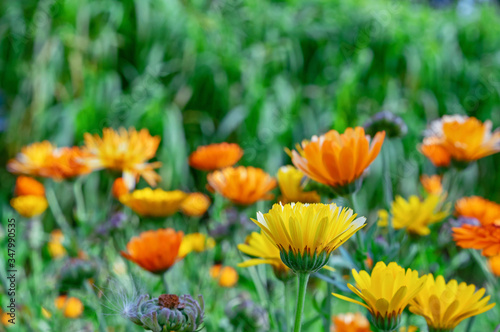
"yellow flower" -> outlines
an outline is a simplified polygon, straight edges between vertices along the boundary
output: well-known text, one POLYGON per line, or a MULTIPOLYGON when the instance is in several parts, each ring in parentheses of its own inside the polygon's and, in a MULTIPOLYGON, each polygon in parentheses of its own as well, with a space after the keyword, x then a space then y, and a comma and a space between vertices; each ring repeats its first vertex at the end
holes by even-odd
POLYGON ((229 266, 222 266, 221 264, 217 264, 212 266, 210 270, 210 274, 212 278, 217 280, 218 284, 222 287, 229 288, 234 286, 237 282, 239 278, 238 274, 235 269, 229 266))
MULTIPOLYGON (((428 235, 430 232, 429 225, 439 222, 449 214, 449 204, 440 211, 440 205, 442 201, 442 196, 434 195, 430 195, 423 200, 419 199, 417 196, 413 195, 406 201, 403 197, 397 196, 391 207, 392 223, 394 229, 400 229, 405 228, 408 232, 420 235, 428 235)), ((380 227, 384 227, 388 225, 389 213, 385 210, 379 210, 379 220, 378 224, 380 227)))
POLYGON ((262 231, 281 252, 281 258, 285 264, 295 272, 315 272, 325 265, 331 252, 335 250, 365 225, 366 217, 357 218, 351 209, 339 207, 335 204, 312 204, 292 203, 287 205, 275 204, 267 214, 257 213, 257 220, 252 219, 262 230, 262 231))
POLYGON ((86 151, 91 154, 87 164, 94 169, 100 169, 104 168, 114 170, 122 171, 125 179, 136 179, 142 176, 151 186, 155 186, 157 182, 162 178, 153 170, 161 166, 161 162, 148 163, 146 162, 154 157, 160 142, 160 136, 151 136, 148 130, 144 129, 137 131, 133 128, 128 129, 122 128, 117 132, 110 128, 104 128, 102 138, 97 135, 92 135, 88 133, 84 135, 86 151))
POLYGON ((451 331, 463 320, 470 317, 478 315, 489 310, 495 306, 495 303, 488 304, 490 296, 483 297, 486 289, 482 288, 477 291, 475 285, 468 285, 463 282, 458 284, 456 280, 452 280, 446 283, 443 277, 439 276, 434 279, 433 275, 429 274, 423 288, 414 299, 410 302, 410 311, 415 314, 422 316, 426 319, 428 326, 436 331, 451 331))
POLYGON ((181 209, 184 214, 190 216, 197 216, 197 217, 201 216, 206 212, 209 207, 211 203, 210 199, 208 196, 198 192, 196 192, 188 195, 181 205, 181 209))
POLYGON ((302 186, 302 180, 305 176, 302 172, 293 166, 289 165, 280 168, 277 175, 278 182, 282 196, 278 199, 284 204, 293 202, 312 203, 316 203, 320 202, 320 198, 316 191, 304 192, 302 186))
POLYGON ((429 194, 440 195, 443 191, 442 182, 441 184, 442 177, 438 175, 434 175, 430 176, 426 175, 422 175, 420 179, 421 183, 424 188, 425 191, 429 194))
POLYGON ((187 196, 187 194, 179 190, 171 191, 165 191, 159 188, 154 190, 150 188, 144 188, 146 189, 136 190, 130 193, 120 196, 119 200, 123 204, 131 208, 135 212, 142 216, 157 217, 166 217, 171 215, 178 211, 182 203, 187 196))
POLYGON ((66 250, 62 243, 64 240, 64 236, 61 230, 55 230, 51 232, 50 240, 48 244, 48 249, 49 253, 52 258, 58 258, 62 257, 66 255, 66 250))
POLYGON ((211 249, 215 246, 215 242, 213 238, 207 238, 206 234, 198 233, 192 233, 184 236, 181 243, 179 250, 178 257, 184 257, 191 252, 202 252, 206 250, 211 249))
POLYGON ((38 196, 32 195, 27 195, 23 196, 16 197, 11 199, 10 203, 13 208, 21 215, 25 217, 30 218, 37 216, 43 213, 48 207, 48 203, 45 197, 38 196))
POLYGON ((55 307, 60 310, 62 310, 65 317, 70 318, 78 318, 82 314, 83 310, 83 305, 81 301, 77 298, 73 297, 68 297, 64 295, 55 298, 55 307))
POLYGON ((396 329, 399 326, 401 314, 408 304, 423 288, 426 277, 418 278, 418 272, 410 269, 405 270, 396 263, 392 262, 387 265, 382 262, 377 262, 370 276, 365 270, 358 272, 353 269, 352 273, 356 283, 356 287, 348 283, 348 287, 366 303, 363 303, 345 296, 337 294, 332 294, 337 298, 361 305, 368 309, 372 316, 374 325, 379 329, 388 331, 396 329))

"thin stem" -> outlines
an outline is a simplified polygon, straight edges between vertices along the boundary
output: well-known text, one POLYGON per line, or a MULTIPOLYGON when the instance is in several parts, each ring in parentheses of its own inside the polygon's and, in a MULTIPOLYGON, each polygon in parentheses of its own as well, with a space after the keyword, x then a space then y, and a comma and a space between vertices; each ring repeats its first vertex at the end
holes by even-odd
POLYGON ((58 225, 65 234, 73 234, 73 231, 69 225, 59 205, 57 198, 53 189, 52 185, 48 185, 50 186, 46 186, 46 197, 50 208, 58 225))
POLYGON ((466 332, 471 332, 472 330, 472 326, 475 320, 475 316, 473 316, 469 318, 468 321, 465 331, 466 332))
POLYGON ((324 319, 324 328, 325 332, 329 332, 330 330, 331 321, 330 316, 332 309, 332 294, 334 290, 333 291, 333 286, 331 283, 327 282, 327 288, 326 299, 325 310, 327 314, 325 318, 324 319))
POLYGON ((86 214, 85 203, 82 190, 82 184, 83 178, 80 177, 74 182, 73 189, 76 205, 76 213, 78 221, 86 221, 86 214))
MULTIPOLYGON (((347 196, 348 201, 350 202, 351 208, 353 211, 359 215, 360 211, 358 210, 358 206, 356 198, 356 194, 355 192, 347 196)), ((353 236, 355 236, 358 247, 359 250, 364 253, 365 251, 364 244, 361 235, 360 231, 359 231, 353 236)))
POLYGON ((295 317, 294 332, 300 332, 301 328, 303 311, 307 286, 308 281, 310 274, 308 273, 298 273, 297 275, 299 287, 298 286, 297 301, 296 312, 295 317))
POLYGON ((285 314, 284 321, 284 331, 289 331, 288 327, 289 323, 289 319, 290 315, 289 313, 289 309, 288 300, 289 302, 288 295, 288 287, 289 281, 284 281, 283 284, 283 298, 284 304, 283 302, 284 312, 284 316, 285 314))
POLYGON ((168 271, 167 271, 163 273, 162 278, 163 285, 165 290, 165 294, 168 294, 168 288, 167 275, 168 271))

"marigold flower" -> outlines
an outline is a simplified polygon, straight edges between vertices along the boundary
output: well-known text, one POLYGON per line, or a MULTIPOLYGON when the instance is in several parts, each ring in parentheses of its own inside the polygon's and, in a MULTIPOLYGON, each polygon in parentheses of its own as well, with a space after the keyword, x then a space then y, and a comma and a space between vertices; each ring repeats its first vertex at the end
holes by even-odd
POLYGON ((211 267, 210 272, 210 276, 214 279, 216 279, 220 287, 230 288, 234 286, 237 282, 239 278, 238 274, 235 269, 229 266, 223 266, 220 264, 216 264, 211 267))
POLYGON ((166 217, 175 213, 179 210, 182 203, 186 198, 187 194, 179 190, 167 191, 160 189, 143 188, 145 189, 136 190, 130 193, 120 196, 119 200, 123 204, 131 208, 135 212, 142 216, 155 217, 166 217))
POLYGON ((496 225, 500 226, 500 204, 493 202, 481 197, 477 196, 473 196, 469 197, 465 197, 458 200, 455 205, 456 214, 460 216, 469 218, 473 218, 479 221, 481 225, 496 225))
POLYGON ((304 178, 304 174, 293 166, 289 165, 280 168, 277 175, 278 182, 282 196, 278 200, 284 204, 293 202, 312 203, 319 203, 321 199, 320 198, 316 191, 304 192, 302 185, 302 179, 304 178))
POLYGON ((245 239, 245 244, 239 244, 238 249, 244 253, 255 258, 246 260, 246 261, 238 264, 238 267, 247 267, 262 264, 268 264, 272 266, 276 276, 281 280, 285 280, 291 278, 290 270, 282 261, 280 255, 280 251, 272 241, 265 235, 261 233, 253 232, 245 239))
POLYGON ((500 277, 500 255, 495 255, 497 256, 493 256, 488 259, 488 265, 491 271, 495 276, 500 277))
POLYGON ((423 139, 423 144, 419 146, 419 151, 426 157, 437 167, 448 167, 451 162, 451 157, 445 148, 441 145, 440 140, 434 137, 429 137, 423 139))
POLYGON ((148 130, 144 129, 137 131, 132 127, 128 131, 122 127, 117 132, 110 128, 104 128, 102 138, 98 135, 92 135, 88 133, 84 134, 85 144, 85 150, 91 154, 87 164, 94 169, 103 169, 103 168, 120 171, 124 172, 124 177, 133 177, 135 180, 142 176, 150 186, 155 186, 161 177, 153 170, 161 166, 160 162, 147 163, 147 161, 155 157, 156 152, 160 142, 160 136, 151 136, 148 130))
POLYGON ((475 285, 468 285, 463 282, 459 284, 454 279, 447 283, 442 276, 437 276, 435 280, 433 275, 429 274, 424 284, 424 287, 410 303, 410 311, 415 314, 422 316, 426 319, 429 330, 436 331, 451 331, 462 321, 470 317, 478 315, 489 310, 495 306, 495 303, 488 304, 490 296, 483 297, 486 289, 482 288, 477 291, 475 285))
POLYGON ((128 260, 133 262, 146 270, 156 274, 162 274, 173 266, 180 258, 178 255, 179 249, 182 241, 183 235, 182 231, 177 232, 171 228, 142 232, 138 237, 134 237, 127 243, 127 252, 121 251, 121 255, 128 260))
POLYGON ((48 244, 48 249, 49 253, 52 258, 58 258, 62 257, 66 255, 66 250, 62 243, 63 243, 64 239, 64 236, 61 230, 57 229, 52 231, 50 236, 50 240, 48 244))
POLYGON ((339 134, 336 130, 332 130, 321 136, 313 136, 311 141, 303 141, 301 146, 297 145, 297 151, 291 151, 292 163, 305 174, 312 179, 320 183, 333 187, 343 187, 352 183, 362 175, 365 170, 375 159, 379 153, 385 136, 385 132, 380 132, 376 134, 370 145, 370 138, 365 135, 365 130, 361 127, 347 128, 343 134, 339 134))
POLYGON ((42 183, 30 177, 24 176, 20 176, 16 179, 16 183, 14 193, 15 196, 22 196, 29 195, 45 197, 45 189, 42 183))
POLYGON ((249 205, 261 200, 268 200, 274 197, 269 191, 276 187, 276 180, 260 168, 248 167, 239 166, 235 168, 227 168, 208 174, 207 178, 209 189, 215 191, 236 204, 249 205))
POLYGON ((179 250, 178 257, 184 257, 188 254, 194 251, 199 253, 209 249, 211 249, 215 246, 215 242, 213 238, 208 237, 204 234, 200 233, 192 233, 184 236, 179 250))
POLYGON ((199 146, 196 151, 189 156, 189 165, 195 169, 207 171, 211 171, 232 166, 240 160, 243 155, 243 151, 238 144, 224 142, 203 146, 199 146))
POLYGON ((420 181, 425 190, 428 194, 435 195, 439 195, 443 192, 442 181, 441 183, 442 177, 438 175, 433 175, 429 176, 427 175, 423 175, 420 177, 420 181))
POLYGON ((65 317, 70 318, 78 318, 82 313, 84 308, 82 302, 77 298, 73 297, 69 297, 65 295, 63 295, 56 298, 54 303, 56 308, 62 311, 65 317))
POLYGON ((331 253, 346 241, 365 225, 366 218, 362 217, 357 218, 351 209, 339 207, 335 204, 312 204, 293 203, 285 205, 275 204, 267 214, 257 213, 257 220, 252 219, 261 229, 262 231, 280 251, 281 258, 284 264, 297 273, 309 273, 317 271, 326 264, 331 253))
POLYGON ((500 255, 500 227, 495 225, 477 226, 465 224, 460 227, 456 227, 452 228, 453 232, 453 238, 457 246, 464 248, 470 248, 478 250, 482 250, 482 255, 487 257, 492 256, 500 255))
MULTIPOLYGON (((442 201, 442 197, 437 195, 430 195, 422 201, 419 197, 413 195, 406 201, 403 197, 397 196, 391 207, 392 223, 394 229, 400 229, 405 228, 408 232, 420 235, 426 235, 430 234, 429 225, 439 222, 447 216, 449 212, 449 205, 440 210, 440 205, 442 201)), ((389 215, 388 211, 384 210, 379 210, 379 220, 378 225, 384 227, 388 225, 389 215)))
POLYGON ((27 195, 25 196, 21 196, 13 198, 10 201, 11 206, 22 216, 27 218, 31 218, 39 215, 43 213, 48 207, 48 203, 45 197, 36 196, 32 195, 27 195))
POLYGON ((124 178, 120 177, 121 178, 117 178, 113 183, 112 188, 112 195, 117 199, 119 199, 121 196, 129 193, 129 189, 124 178))
POLYGON ((373 322, 376 327, 385 331, 391 331, 397 329, 400 323, 401 314, 413 298, 420 292, 423 287, 427 276, 418 277, 418 272, 410 269, 406 270, 393 261, 387 265, 382 262, 378 262, 375 266, 370 275, 363 270, 358 273, 355 269, 351 270, 356 283, 356 287, 348 283, 348 287, 366 303, 363 303, 345 296, 337 294, 332 294, 337 298, 361 305, 368 309, 372 316, 373 322))
POLYGON ((358 312, 356 314, 352 313, 340 314, 333 317, 332 318, 334 325, 332 332, 371 332, 370 326, 369 322, 365 316, 358 312))
POLYGON ((196 192, 194 193, 190 193, 185 200, 181 203, 181 210, 185 215, 198 217, 203 215, 208 209, 211 203, 210 198, 206 195, 202 193, 196 192))

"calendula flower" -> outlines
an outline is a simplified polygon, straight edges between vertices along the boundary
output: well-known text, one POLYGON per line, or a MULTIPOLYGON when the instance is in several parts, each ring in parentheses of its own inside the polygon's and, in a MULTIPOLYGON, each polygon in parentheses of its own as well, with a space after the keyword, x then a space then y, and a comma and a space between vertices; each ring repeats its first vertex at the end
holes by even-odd
POLYGON ((442 177, 438 175, 433 175, 429 176, 427 175, 423 175, 420 177, 420 181, 425 190, 428 194, 435 195, 439 195, 443 192, 442 181, 441 183, 442 177))
POLYGON ((245 205, 249 205, 261 200, 268 200, 274 197, 269 191, 276 187, 276 180, 260 168, 248 167, 239 166, 235 168, 228 168, 208 174, 207 178, 210 189, 218 193, 236 204, 245 205))
POLYGON ((212 144, 198 147, 196 151, 189 156, 189 165, 196 169, 207 171, 211 171, 232 166, 240 160, 243 155, 243 151, 238 144, 222 142, 224 143, 212 144))
POLYGON ((215 264, 210 269, 210 276, 218 282, 219 286, 226 288, 230 288, 234 286, 237 282, 239 278, 237 271, 233 268, 229 266, 223 266, 220 264, 215 264))
POLYGON ((361 305, 369 310, 372 316, 372 323, 379 329, 385 331, 392 331, 397 329, 400 324, 401 315, 403 311, 409 303, 423 288, 426 278, 425 276, 419 278, 418 272, 410 269, 405 270, 396 263, 392 262, 387 265, 382 262, 378 262, 370 274, 363 270, 358 273, 355 269, 351 270, 356 283, 356 287, 348 283, 348 287, 366 303, 363 303, 345 296, 337 294, 332 294, 338 298, 361 305))
POLYGON ((24 176, 20 176, 16 179, 16 183, 14 191, 14 196, 24 196, 29 195, 45 197, 45 189, 42 183, 30 177, 24 176))
MULTIPOLYGON (((445 206, 444 208, 440 208, 443 198, 443 197, 436 195, 430 195, 426 198, 422 200, 418 197, 414 195, 407 200, 399 196, 397 196, 391 207, 392 223, 394 229, 401 229, 405 228, 409 233, 413 233, 421 236, 430 234, 429 225, 439 222, 447 216, 449 212, 449 206, 445 206)), ((388 211, 384 210, 379 210, 379 220, 378 225, 382 227, 387 226, 390 218, 388 211)))
POLYGON ((332 320, 334 324, 332 332, 371 332, 370 326, 369 322, 365 316, 358 312, 356 313, 352 313, 340 314, 333 317, 332 320))
POLYGON ((440 139, 433 137, 428 137, 423 139, 423 144, 419 146, 419 151, 433 163, 437 167, 448 167, 451 162, 451 157, 447 151, 442 145, 440 139))
POLYGON ((492 123, 488 120, 483 123, 476 118, 458 115, 449 116, 445 115, 442 118, 432 122, 427 130, 423 145, 421 148, 422 153, 431 159, 436 166, 447 166, 445 162, 446 158, 459 162, 470 162, 491 155, 500 151, 500 132, 496 131, 492 133, 492 123), (429 150, 429 145, 434 150, 433 153, 426 152, 425 149, 429 150), (439 158, 435 157, 440 154, 439 158), (439 153, 435 152, 439 149, 439 153))
POLYGON ((500 277, 500 255, 495 255, 497 256, 493 256, 488 259, 488 265, 490 269, 490 270, 495 276, 500 277))
POLYGON ((63 295, 56 298, 54 303, 56 308, 62 311, 65 317, 70 318, 78 318, 82 313, 84 308, 82 302, 77 298, 73 297, 69 297, 65 295, 63 295))
POLYGON ((175 213, 179 210, 182 203, 188 195, 180 190, 170 191, 166 191, 159 189, 143 188, 145 189, 136 190, 130 193, 120 196, 119 199, 121 203, 129 207, 138 214, 145 217, 166 217, 175 213))
POLYGON ((48 203, 45 197, 30 195, 22 196, 12 198, 10 201, 11 206, 22 216, 29 218, 35 217, 43 213, 48 207, 48 203))
POLYGON ((378 132, 371 143, 369 137, 365 135, 365 130, 361 127, 347 128, 343 134, 339 134, 336 130, 332 130, 321 136, 313 136, 311 141, 303 141, 301 146, 297 145, 297 151, 291 151, 292 163, 306 175, 317 182, 342 190, 347 190, 346 194, 355 190, 347 186, 355 182, 375 159, 379 153, 385 136, 385 132, 378 132))
POLYGON ((281 194, 279 201, 283 203, 283 204, 295 202, 308 203, 317 203, 321 200, 319 196, 316 191, 304 192, 302 182, 304 175, 301 171, 290 165, 280 168, 277 175, 278 183, 280 188, 281 194))
POLYGON ((462 321, 470 317, 478 315, 489 310, 495 306, 495 303, 488 304, 490 296, 483 297, 485 290, 484 288, 477 290, 474 285, 468 285, 463 282, 458 284, 456 280, 452 280, 446 283, 443 277, 439 276, 434 279, 433 275, 429 274, 425 282, 423 289, 410 301, 410 311, 425 318, 430 331, 443 332, 451 331, 462 321))
POLYGON ((123 172, 123 177, 130 179, 137 179, 142 176, 151 186, 155 186, 161 177, 153 170, 161 166, 160 162, 147 163, 147 161, 155 157, 156 152, 160 142, 160 136, 151 136, 148 130, 144 129, 137 131, 133 128, 128 129, 120 128, 118 132, 110 128, 104 128, 102 138, 98 135, 92 135, 88 133, 84 134, 85 144, 85 148, 91 155, 88 161, 88 165, 95 169, 109 169, 123 172))
POLYGON ((142 232, 138 237, 134 237, 127 243, 127 252, 121 251, 121 255, 125 258, 135 263, 146 270, 156 274, 162 274, 172 267, 180 258, 178 254, 183 236, 183 232, 177 232, 171 228, 142 232))
POLYGON ((124 179, 125 178, 119 177, 121 178, 117 178, 113 183, 112 188, 112 194, 116 199, 120 199, 120 197, 124 195, 129 193, 129 189, 124 179))
POLYGON ((255 232, 252 232, 246 239, 244 244, 239 244, 238 249, 244 253, 255 258, 247 260, 244 262, 238 264, 238 267, 247 267, 262 264, 268 264, 272 266, 276 276, 281 280, 286 280, 291 277, 290 270, 282 261, 280 255, 280 251, 273 242, 271 242, 270 238, 263 234, 255 232))
POLYGON ((482 250, 482 255, 489 257, 492 256, 500 255, 500 227, 495 225, 477 226, 467 224, 464 224, 460 227, 456 227, 452 228, 453 232, 453 238, 457 246, 464 248, 469 248, 478 250, 482 250))
POLYGON ((181 206, 181 210, 185 215, 198 217, 203 215, 208 209, 211 203, 210 198, 206 195, 202 193, 196 192, 188 195, 186 199, 182 202, 181 206))
POLYGON ((57 229, 52 231, 50 236, 50 240, 48 244, 48 250, 51 257, 56 259, 62 257, 66 255, 66 250, 62 243, 63 243, 64 239, 64 236, 61 230, 57 229))
POLYGON ((458 200, 455 205, 456 215, 463 217, 476 219, 482 225, 495 225, 500 226, 500 204, 493 202, 481 197, 477 196, 473 196, 469 197, 465 197, 458 200))
POLYGON ((178 257, 184 257, 188 254, 194 251, 199 253, 209 249, 211 249, 215 246, 215 242, 213 238, 208 237, 204 234, 200 233, 192 233, 184 236, 179 250, 178 257))

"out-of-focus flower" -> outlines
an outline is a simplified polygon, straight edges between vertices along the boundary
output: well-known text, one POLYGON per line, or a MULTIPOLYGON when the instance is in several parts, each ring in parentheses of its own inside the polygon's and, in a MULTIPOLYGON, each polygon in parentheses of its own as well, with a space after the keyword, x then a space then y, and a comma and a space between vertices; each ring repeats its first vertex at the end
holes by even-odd
POLYGON ((389 111, 385 110, 377 113, 370 118, 364 125, 365 130, 367 135, 374 136, 379 132, 385 131, 388 138, 392 138, 397 137, 402 137, 407 134, 408 128, 406 124, 402 118, 389 111))
POLYGON ((210 198, 206 195, 202 193, 196 192, 194 193, 190 193, 185 200, 181 203, 181 210, 185 215, 198 217, 203 215, 208 209, 211 203, 210 198))
POLYGON ((239 166, 235 168, 227 168, 208 174, 207 178, 210 189, 218 193, 236 204, 249 205, 261 200, 268 200, 274 197, 269 191, 276 187, 276 180, 260 168, 248 167, 239 166))
POLYGON ((374 139, 370 143, 370 138, 365 135, 365 131, 361 126, 354 128, 347 128, 343 134, 339 134, 336 130, 332 130, 321 136, 313 136, 311 141, 304 140, 301 145, 297 145, 297 151, 291 151, 292 163, 306 175, 317 182, 333 187, 348 193, 355 190, 348 186, 355 182, 375 159, 379 153, 385 136, 385 132, 380 132, 375 135, 374 139))
MULTIPOLYGON (((12 317, 10 313, 6 312, 2 312, 0 309, 1 318, 1 322, 3 326, 7 327, 11 327, 15 326, 15 323, 17 323, 17 318, 12 317)), ((15 315, 14 313, 13 315, 15 315)))
POLYGON ((182 203, 188 195, 180 190, 169 191, 165 191, 159 188, 155 189, 145 188, 144 189, 136 190, 130 193, 120 196, 119 200, 123 204, 131 208, 133 211, 142 216, 155 217, 166 217, 175 213, 179 210, 182 203))
MULTIPOLYGON (((391 207, 392 223, 394 229, 400 229, 405 228, 408 232, 420 235, 426 235, 430 234, 429 225, 439 222, 449 214, 449 206, 442 207, 440 208, 443 198, 437 195, 430 195, 426 198, 422 200, 418 197, 413 195, 406 201, 403 197, 397 196, 391 207)), ((379 210, 379 220, 378 225, 381 227, 385 227, 388 225, 390 216, 387 210, 379 210)))
POLYGON ((244 244, 239 244, 238 249, 244 253, 255 258, 247 260, 244 262, 238 264, 238 267, 247 267, 262 264, 268 264, 272 266, 276 276, 281 280, 286 280, 293 276, 290 270, 282 261, 280 255, 280 251, 266 235, 256 232, 252 232, 246 239, 244 244))
POLYGON ((142 232, 138 237, 134 237, 127 243, 127 252, 121 251, 121 255, 125 258, 135 263, 146 270, 156 274, 162 274, 174 265, 180 258, 178 255, 179 249, 182 241, 183 235, 182 231, 177 232, 171 228, 142 232))
POLYGON ((285 205, 275 204, 267 214, 257 213, 257 220, 252 219, 261 229, 264 234, 279 248, 282 262, 296 273, 312 273, 323 267, 327 262, 331 253, 346 241, 365 225, 366 218, 362 217, 357 218, 351 209, 339 207, 335 204, 310 204, 294 203, 285 205))
POLYGON ((421 290, 424 286, 427 277, 424 276, 419 278, 418 272, 410 269, 405 270, 396 263, 392 262, 387 265, 382 262, 377 262, 370 276, 364 269, 358 273, 355 269, 351 270, 356 283, 356 287, 348 283, 348 287, 366 303, 363 303, 345 296, 337 294, 332 294, 338 298, 361 305, 368 309, 372 316, 372 323, 379 329, 385 331, 391 331, 395 330, 399 327, 402 313, 409 303, 421 290))
POLYGON ((484 287, 476 292, 476 287, 463 282, 459 284, 454 279, 447 283, 442 276, 437 276, 435 280, 433 275, 429 274, 424 284, 424 287, 410 303, 410 311, 425 318, 430 331, 435 331, 439 332, 452 331, 461 321, 470 317, 478 315, 489 310, 495 306, 495 303, 488 304, 490 296, 483 297, 485 291, 484 287))
POLYGON ((67 263, 63 266, 59 275, 59 291, 64 292, 77 288, 81 287, 88 279, 95 277, 97 271, 97 267, 95 263, 87 259, 73 258, 66 262, 67 263))
POLYGON ((135 324, 153 332, 171 331, 190 332, 199 330, 203 322, 204 314, 204 302, 201 294, 196 302, 190 295, 183 295, 179 296, 172 294, 163 294, 156 298, 149 299, 149 295, 141 295, 123 310, 122 315, 131 321, 135 324))
POLYGON ((238 144, 224 142, 203 146, 199 146, 196 151, 189 156, 189 165, 194 168, 199 170, 210 171, 232 166, 240 160, 243 155, 243 151, 238 144))
POLYGON ((116 229, 121 229, 127 219, 126 213, 119 211, 115 213, 110 217, 110 218, 103 223, 97 228, 96 233, 100 236, 105 237, 109 235, 109 233, 116 229))
POLYGON ((88 133, 84 135, 86 151, 91 154, 87 164, 94 169, 108 169, 122 171, 124 178, 131 178, 136 180, 142 176, 150 186, 156 186, 157 182, 162 178, 153 170, 161 166, 160 162, 147 163, 147 161, 155 157, 160 141, 160 136, 151 136, 148 130, 144 129, 137 131, 132 127, 128 131, 122 127, 117 132, 110 128, 104 128, 102 138, 98 135, 92 135, 88 133))
POLYGON ((435 195, 439 195, 443 192, 442 181, 441 183, 442 177, 438 175, 433 175, 429 176, 427 175, 423 175, 420 177, 420 181, 425 190, 428 194, 435 195))
POLYGON ((45 197, 45 189, 42 183, 30 177, 24 176, 20 176, 16 179, 16 183, 14 193, 15 196, 25 196, 29 195, 45 197))
POLYGON ((82 314, 84 307, 81 301, 77 298, 73 297, 69 297, 65 295, 63 295, 56 298, 54 303, 56 308, 62 311, 65 317, 70 318, 78 318, 82 314))
POLYGON ((491 271, 495 276, 500 277, 500 255, 495 255, 497 256, 493 256, 488 259, 488 265, 491 271))
POLYGON ((500 204, 493 202, 481 197, 477 196, 473 196, 469 197, 465 197, 458 200, 455 205, 456 215, 469 218, 473 218, 479 221, 481 225, 495 225, 500 226, 500 204))
POLYGON ((369 322, 365 316, 358 312, 356 313, 349 313, 336 315, 332 319, 334 326, 332 326, 332 332, 371 332, 370 326, 369 322))
POLYGON ((440 119, 433 121, 429 126, 423 144, 420 148, 423 154, 429 158, 436 166, 447 166, 446 159, 451 159, 458 162, 470 162, 491 155, 500 151, 500 132, 496 131, 492 133, 492 123, 488 120, 483 123, 476 118, 458 115, 449 116, 445 115, 440 119), (428 152, 432 149, 432 153, 428 152))
POLYGON ((242 331, 254 332, 261 331, 269 331, 269 316, 266 310, 252 301, 246 293, 243 293, 228 302, 225 308, 225 313, 229 320, 235 331, 239 330, 242 331))
POLYGON ((321 201, 320 197, 316 191, 304 192, 302 185, 302 180, 305 176, 302 172, 293 166, 289 165, 280 168, 277 175, 278 183, 280 188, 281 194, 279 201, 283 203, 283 204, 295 202, 310 203, 317 203, 321 201))
POLYGON ((12 173, 52 178, 56 180, 61 180, 72 177, 89 173, 91 170, 86 164, 86 160, 89 155, 77 147, 67 147, 57 148, 48 141, 44 141, 31 144, 22 148, 20 153, 18 153, 15 159, 11 159, 7 165, 8 171, 12 173))
POLYGON ((112 194, 116 199, 120 199, 120 197, 124 195, 129 193, 129 189, 124 179, 125 178, 119 177, 121 178, 117 178, 113 183, 112 188, 112 194))
POLYGON ((52 258, 59 258, 65 256, 67 252, 62 243, 63 243, 64 239, 64 236, 61 230, 57 229, 52 231, 50 236, 50 240, 48 243, 48 249, 49 253, 52 258))
POLYGON ((453 238, 457 246, 464 248, 470 248, 478 250, 482 250, 482 255, 487 256, 493 256, 500 255, 500 227, 495 225, 477 226, 465 224, 460 227, 452 228, 453 232, 453 238))
POLYGON ((48 207, 48 203, 45 197, 29 195, 25 196, 21 196, 17 197, 11 199, 10 203, 13 208, 21 215, 25 217, 30 218, 37 216, 43 213, 48 207))
POLYGON ((411 325, 407 327, 406 326, 402 326, 399 328, 399 332, 418 332, 418 327, 416 326, 411 325))
POLYGON ((213 238, 207 238, 206 234, 198 233, 192 233, 184 236, 179 250, 178 257, 184 257, 188 254, 194 251, 199 253, 209 249, 211 249, 215 246, 215 242, 213 238))
POLYGON ((210 276, 218 282, 221 287, 230 288, 234 286, 237 282, 239 278, 237 271, 233 268, 229 266, 223 266, 220 264, 215 264, 210 269, 210 276))
POLYGON ((50 319, 52 316, 52 315, 48 310, 43 307, 41 307, 41 310, 42 316, 46 318, 46 319, 50 319))

